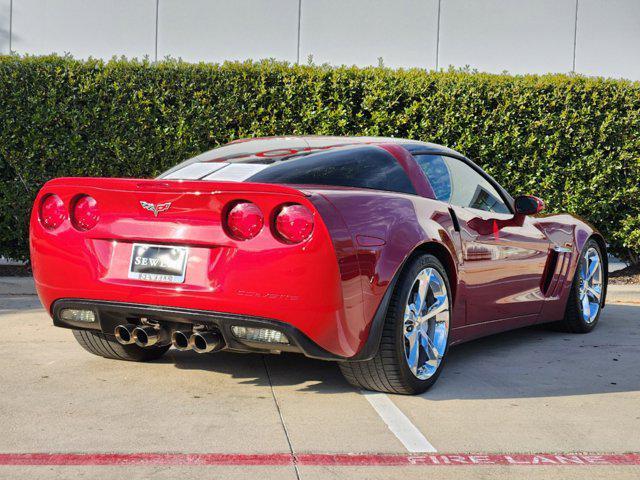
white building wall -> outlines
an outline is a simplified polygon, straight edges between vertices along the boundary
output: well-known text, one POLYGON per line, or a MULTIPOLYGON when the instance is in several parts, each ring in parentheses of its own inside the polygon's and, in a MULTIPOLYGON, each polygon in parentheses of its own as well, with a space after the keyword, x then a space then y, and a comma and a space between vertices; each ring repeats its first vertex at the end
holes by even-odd
POLYGON ((466 66, 483 71, 521 73, 566 72, 572 71, 573 59, 575 13, 576 0, 537 0, 533 1, 507 0, 484 0, 480 1, 458 0, 446 0, 442 2, 439 66, 466 66))
POLYGON ((220 62, 226 60, 273 58, 284 61, 305 63, 311 55, 315 64, 377 65, 379 57, 390 67, 420 67, 428 69, 467 66, 483 71, 521 73, 572 72, 640 80, 640 0, 0 0, 0 53, 11 51, 23 54, 69 53, 78 58, 93 56, 107 59, 116 56, 162 58, 169 56, 191 61, 220 62))
POLYGON ((377 65, 380 57, 386 66, 395 67, 412 67, 435 68, 438 18, 438 0, 307 0, 302 3, 301 16, 301 40, 300 44, 301 62, 306 62, 310 54, 315 64, 377 65))
POLYGON ((0 54, 5 54, 9 53, 10 17, 10 0, 0 0, 0 54))
POLYGON ((576 70, 587 75, 622 77, 640 80, 640 0, 580 0, 578 11, 578 20, 576 51, 576 70))
POLYGON ((155 43, 155 0, 13 0, 12 25, 12 48, 14 52, 31 54, 70 53, 75 57, 84 58, 88 57, 109 58, 115 55, 140 58, 146 56, 154 57, 155 43))
POLYGON ((298 0, 160 0, 159 5, 158 59, 169 56, 190 61, 222 62, 226 60, 238 60, 272 58, 295 62, 297 57, 298 15, 298 0))

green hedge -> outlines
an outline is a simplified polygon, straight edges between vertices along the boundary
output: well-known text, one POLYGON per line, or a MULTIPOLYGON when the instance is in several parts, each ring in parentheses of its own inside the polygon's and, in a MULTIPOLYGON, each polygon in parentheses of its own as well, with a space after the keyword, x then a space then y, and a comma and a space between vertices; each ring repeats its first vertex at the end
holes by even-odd
POLYGON ((640 251, 640 83, 573 76, 512 76, 458 72, 430 73, 420 70, 397 71, 383 68, 332 68, 324 66, 292 66, 271 61, 212 65, 169 61, 156 64, 133 61, 79 61, 63 57, 0 58, 0 254, 15 258, 27 258, 28 217, 34 195, 46 180, 59 176, 99 176, 151 177, 186 158, 239 137, 290 134, 371 135, 395 136, 431 141, 457 149, 478 162, 512 193, 531 193, 545 199, 551 212, 566 211, 584 217, 604 233, 614 253, 637 262, 640 251))

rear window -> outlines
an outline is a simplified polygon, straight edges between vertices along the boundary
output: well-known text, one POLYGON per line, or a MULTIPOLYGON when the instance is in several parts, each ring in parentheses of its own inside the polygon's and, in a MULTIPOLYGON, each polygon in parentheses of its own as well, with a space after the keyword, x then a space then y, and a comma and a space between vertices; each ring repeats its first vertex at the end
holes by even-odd
POLYGON ((283 184, 341 186, 373 189, 413 194, 417 194, 408 177, 402 167, 391 154, 377 147, 371 146, 359 146, 357 147, 337 148, 319 152, 298 152, 288 156, 261 158, 252 157, 245 160, 225 162, 186 162, 184 167, 169 171, 161 178, 174 179, 196 179, 222 181, 240 181, 283 184))

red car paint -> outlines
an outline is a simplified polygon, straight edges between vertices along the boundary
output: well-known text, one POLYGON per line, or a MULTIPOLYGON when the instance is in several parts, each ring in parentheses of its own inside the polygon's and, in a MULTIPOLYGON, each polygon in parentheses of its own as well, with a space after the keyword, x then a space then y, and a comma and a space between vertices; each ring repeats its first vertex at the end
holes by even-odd
MULTIPOLYGON (((30 240, 32 267, 39 297, 49 312, 58 299, 86 299, 220 312, 266 318, 295 327, 325 351, 338 357, 354 357, 365 347, 375 315, 387 290, 409 256, 419 248, 438 254, 448 270, 453 292, 451 343, 457 343, 499 331, 562 318, 580 250, 590 236, 601 238, 587 223, 568 215, 534 216, 494 213, 458 207, 437 200, 425 174, 400 140, 370 138, 292 137, 241 141, 229 145, 247 146, 256 141, 255 156, 281 156, 304 151, 329 150, 335 146, 368 143, 392 154, 410 178, 417 195, 357 188, 229 182, 87 178, 58 178, 47 183, 38 194, 31 217, 30 240), (133 242, 186 246, 190 247, 184 284, 165 284, 127 278, 131 249, 133 242), (45 228, 40 220, 40 204, 50 194, 58 195, 69 213, 77 200, 87 195, 96 200, 100 215, 95 227, 85 230, 77 228, 68 216, 56 229, 45 228), (289 203, 302 205, 313 215, 313 233, 302 243, 285 242, 275 230, 274 216, 289 203), (264 226, 249 240, 240 240, 224 228, 226 209, 240 201, 253 202, 264 215, 264 226), (141 202, 171 206, 159 214, 142 207, 141 202), (558 254, 553 271, 548 271, 555 245, 570 250, 558 254)), ((424 143, 425 148, 456 154, 442 147, 424 143)))

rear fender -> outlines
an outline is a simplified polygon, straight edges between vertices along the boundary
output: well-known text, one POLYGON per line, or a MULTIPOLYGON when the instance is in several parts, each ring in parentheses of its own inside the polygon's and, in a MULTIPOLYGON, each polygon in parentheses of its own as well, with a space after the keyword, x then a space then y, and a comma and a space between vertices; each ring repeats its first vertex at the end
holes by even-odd
MULTIPOLYGON (((381 340, 389 304, 398 282, 411 260, 417 256, 423 254, 432 254, 442 262, 449 276, 450 284, 452 291, 452 303, 455 305, 456 300, 455 287, 457 280, 457 266, 451 253, 443 244, 432 241, 428 241, 415 247, 411 253, 403 261, 389 282, 380 302, 371 321, 367 337, 363 346, 357 354, 353 357, 348 359, 348 361, 362 361, 372 359, 377 353, 381 340)), ((455 317, 464 320, 464 313, 455 317)), ((452 332, 454 327, 454 321, 452 321, 451 327, 452 332)), ((458 312, 460 308, 451 310, 458 312)))
MULTIPOLYGON (((363 328, 359 329, 363 345, 351 360, 363 360, 374 356, 378 348, 388 305, 396 283, 400 277, 403 269, 413 254, 428 250, 428 246, 437 244, 432 253, 442 252, 446 255, 441 259, 447 268, 452 270, 450 277, 453 284, 457 278, 457 267, 453 237, 454 227, 446 204, 418 196, 366 191, 318 190, 340 213, 351 234, 351 244, 355 246, 362 294, 363 328)), ((349 297, 344 293, 345 301, 349 297)))

